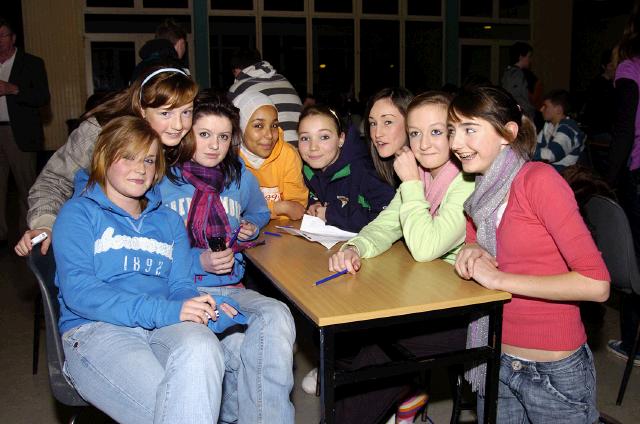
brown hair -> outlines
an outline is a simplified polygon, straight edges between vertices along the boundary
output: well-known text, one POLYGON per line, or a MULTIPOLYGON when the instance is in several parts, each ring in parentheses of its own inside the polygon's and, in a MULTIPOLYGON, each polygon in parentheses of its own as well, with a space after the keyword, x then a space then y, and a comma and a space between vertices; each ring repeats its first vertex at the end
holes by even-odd
POLYGON ((631 14, 624 29, 623 35, 618 47, 616 64, 625 60, 640 56, 640 2, 636 1, 631 14))
POLYGON ((160 66, 156 66, 148 69, 144 74, 139 76, 128 88, 122 90, 106 101, 95 107, 83 115, 81 119, 95 118, 101 126, 115 118, 126 115, 141 117, 143 108, 156 108, 164 106, 179 107, 192 102, 198 93, 198 86, 190 77, 182 73, 175 71, 161 72, 151 78, 142 85, 147 75, 164 68, 160 66))
MULTIPOLYGON (((122 158, 130 158, 148 152, 155 142, 158 148, 155 166, 155 174, 152 185, 158 184, 164 175, 165 165, 164 157, 161 152, 161 145, 160 137, 147 121, 141 118, 130 116, 123 116, 114 119, 105 125, 99 135, 95 147, 92 158, 87 189, 97 183, 104 189, 107 171, 112 164, 122 158)), ((141 199, 142 209, 146 206, 146 199, 141 199)))
MULTIPOLYGON (((217 91, 213 89, 201 90, 194 102, 193 121, 194 125, 197 120, 203 117, 211 115, 226 118, 230 121, 232 128, 231 143, 228 151, 226 155, 220 163, 221 169, 224 176, 224 185, 227 187, 234 182, 239 186, 241 178, 241 163, 240 163, 237 150, 242 142, 242 133, 239 122, 239 111, 228 98, 225 92, 217 91)), ((183 147, 176 161, 178 165, 186 162, 192 159, 196 150, 196 143, 193 126, 181 144, 183 147)), ((168 178, 173 182, 181 183, 171 174, 167 174, 168 178)))
POLYGON ((417 95, 412 99, 407 108, 407 117, 410 112, 420 107, 428 105, 434 105, 443 106, 445 109, 449 107, 453 97, 451 94, 445 92, 437 91, 428 91, 417 95))
POLYGON ((309 116, 324 116, 330 119, 333 123, 335 127, 337 136, 340 136, 340 134, 344 133, 343 125, 337 114, 334 110, 327 106, 323 105, 312 105, 304 108, 299 117, 298 124, 298 132, 303 119, 309 116))
MULTIPOLYGON (((368 124, 368 119, 371 110, 376 102, 383 99, 389 99, 399 111, 402 115, 406 123, 407 108, 414 95, 407 89, 400 87, 394 88, 385 88, 379 91, 370 98, 367 105, 364 117, 365 121, 365 133, 366 139, 369 145, 370 154, 375 168, 379 176, 385 181, 394 187, 397 185, 393 166, 393 157, 384 159, 379 156, 374 143, 370 134, 370 127, 368 124)), ((405 140, 405 145, 409 141, 405 140)))
POLYGON ((453 98, 448 111, 448 122, 460 122, 462 117, 483 119, 489 123, 501 137, 508 141, 512 149, 525 160, 529 160, 533 153, 536 145, 536 133, 534 125, 523 113, 521 108, 514 99, 507 91, 500 87, 486 85, 464 88, 453 98), (508 122, 515 122, 519 128, 515 139, 512 133, 505 127, 508 122))

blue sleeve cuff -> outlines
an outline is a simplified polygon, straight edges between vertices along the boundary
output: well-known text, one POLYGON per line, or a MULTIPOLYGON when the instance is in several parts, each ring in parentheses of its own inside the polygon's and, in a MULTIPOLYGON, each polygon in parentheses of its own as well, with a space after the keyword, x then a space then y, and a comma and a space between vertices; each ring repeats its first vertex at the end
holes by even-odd
POLYGON ((232 318, 222 311, 220 311, 218 319, 216 321, 210 320, 208 323, 208 327, 215 333, 220 333, 224 331, 228 328, 235 325, 243 325, 247 324, 248 319, 240 310, 237 302, 231 298, 226 296, 213 296, 217 305, 225 303, 235 308, 238 312, 236 316, 232 318))

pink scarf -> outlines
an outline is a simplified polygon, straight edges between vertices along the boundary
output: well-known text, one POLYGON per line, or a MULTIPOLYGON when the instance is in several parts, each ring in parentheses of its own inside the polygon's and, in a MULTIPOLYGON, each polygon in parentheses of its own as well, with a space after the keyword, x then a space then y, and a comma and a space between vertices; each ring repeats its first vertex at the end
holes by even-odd
POLYGON ((459 173, 460 169, 450 159, 440 170, 435 178, 432 177, 430 173, 421 166, 419 166, 421 180, 424 184, 425 188, 425 196, 430 205, 430 213, 432 217, 436 216, 440 205, 451 183, 459 173))

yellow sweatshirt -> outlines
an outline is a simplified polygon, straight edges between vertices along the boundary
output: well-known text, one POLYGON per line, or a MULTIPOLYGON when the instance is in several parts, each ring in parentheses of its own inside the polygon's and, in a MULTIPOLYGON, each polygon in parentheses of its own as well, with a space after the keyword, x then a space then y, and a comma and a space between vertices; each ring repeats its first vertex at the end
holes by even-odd
POLYGON ((259 168, 253 168, 240 149, 240 154, 247 168, 253 173, 256 178, 267 203, 272 219, 277 217, 273 211, 274 203, 281 200, 285 200, 297 202, 306 208, 308 200, 308 190, 304 183, 302 172, 302 161, 295 147, 283 141, 282 132, 280 132, 280 136, 270 155, 259 168))

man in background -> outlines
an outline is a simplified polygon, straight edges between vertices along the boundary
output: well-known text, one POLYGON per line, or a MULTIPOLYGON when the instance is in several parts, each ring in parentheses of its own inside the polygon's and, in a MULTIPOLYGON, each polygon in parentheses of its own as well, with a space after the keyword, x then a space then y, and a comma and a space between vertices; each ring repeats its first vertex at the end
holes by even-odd
POLYGON ((27 197, 29 190, 36 178, 36 151, 41 150, 45 138, 39 109, 49 103, 50 97, 46 72, 43 60, 16 48, 16 36, 9 22, 0 17, 0 247, 7 246, 7 235, 6 206, 9 172, 11 172, 16 183, 19 196, 19 234, 26 230, 27 197))
POLYGON ((142 61, 136 65, 131 78, 131 82, 135 80, 139 75, 144 74, 146 70, 156 66, 172 67, 184 70, 189 75, 188 69, 185 65, 183 59, 187 49, 187 32, 173 20, 168 19, 156 29, 155 38, 145 43, 139 51, 139 55, 142 61))

